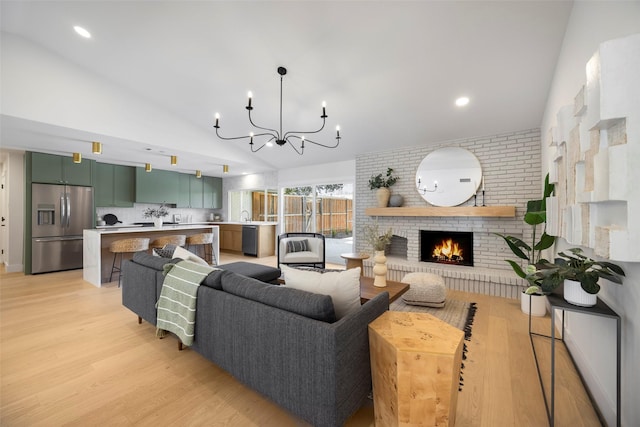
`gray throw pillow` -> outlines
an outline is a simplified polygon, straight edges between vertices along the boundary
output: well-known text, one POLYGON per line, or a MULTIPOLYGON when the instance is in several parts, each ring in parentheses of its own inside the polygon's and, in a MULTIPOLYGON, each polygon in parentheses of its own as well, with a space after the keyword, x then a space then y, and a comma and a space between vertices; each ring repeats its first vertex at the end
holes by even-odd
POLYGON ((287 253, 296 252, 308 251, 309 245, 308 239, 305 239, 301 240, 288 240, 287 243, 287 253))

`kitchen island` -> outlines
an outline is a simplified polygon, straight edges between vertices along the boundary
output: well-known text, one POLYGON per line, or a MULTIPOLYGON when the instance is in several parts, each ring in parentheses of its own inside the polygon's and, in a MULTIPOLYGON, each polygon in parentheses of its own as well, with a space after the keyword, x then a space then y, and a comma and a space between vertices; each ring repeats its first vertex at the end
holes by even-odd
POLYGON ((220 249, 228 252, 237 253, 243 253, 243 227, 247 226, 256 228, 256 242, 255 246, 256 252, 254 255, 258 258, 276 255, 276 243, 277 239, 276 230, 277 222, 263 221, 245 221, 239 222, 230 221, 226 222, 209 222, 220 227, 220 249))
POLYGON ((99 287, 104 283, 108 282, 112 266, 114 254, 109 251, 110 244, 116 240, 131 238, 148 238, 152 241, 157 238, 168 235, 182 234, 188 236, 201 233, 213 233, 212 252, 215 260, 219 260, 219 227, 215 225, 199 224, 178 224, 174 225, 164 225, 160 228, 133 226, 115 226, 101 227, 94 229, 85 229, 83 233, 83 279, 92 284, 99 287))

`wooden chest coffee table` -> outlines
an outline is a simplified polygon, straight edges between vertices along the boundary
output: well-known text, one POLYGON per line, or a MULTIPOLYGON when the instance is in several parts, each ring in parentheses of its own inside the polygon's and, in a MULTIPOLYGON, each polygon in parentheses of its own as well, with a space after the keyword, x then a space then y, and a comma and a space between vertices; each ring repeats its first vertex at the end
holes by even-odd
POLYGON ((387 287, 375 287, 373 284, 375 278, 360 276, 360 291, 361 303, 364 303, 382 292, 389 292, 389 303, 393 302, 408 290, 410 286, 409 284, 387 280, 387 287))

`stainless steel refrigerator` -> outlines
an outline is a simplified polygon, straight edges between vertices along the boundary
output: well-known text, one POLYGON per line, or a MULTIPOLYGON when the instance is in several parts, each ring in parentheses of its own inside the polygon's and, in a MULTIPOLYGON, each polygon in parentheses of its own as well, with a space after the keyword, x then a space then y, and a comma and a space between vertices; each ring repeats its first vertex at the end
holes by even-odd
POLYGON ((83 229, 93 228, 93 188, 91 187, 33 183, 32 188, 32 273, 38 273, 83 268, 83 229))

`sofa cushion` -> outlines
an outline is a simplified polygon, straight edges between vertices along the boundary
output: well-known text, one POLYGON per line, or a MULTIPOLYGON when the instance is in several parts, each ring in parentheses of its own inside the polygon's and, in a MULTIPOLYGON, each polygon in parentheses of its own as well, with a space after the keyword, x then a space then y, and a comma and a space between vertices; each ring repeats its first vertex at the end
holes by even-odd
POLYGON ((306 291, 331 296, 337 319, 341 318, 354 311, 359 310, 361 305, 360 298, 360 268, 356 268, 337 272, 320 272, 300 270, 283 265, 281 268, 284 274, 285 286, 306 291))
POLYGON ((271 282, 275 283, 281 275, 280 269, 258 264, 246 262, 235 262, 227 264, 218 265, 218 268, 226 270, 249 277, 254 278, 267 283, 271 282))
POLYGON ((201 285, 207 286, 218 290, 222 290, 222 278, 224 274, 229 273, 224 270, 216 269, 209 274, 204 280, 201 285))
POLYGON ((304 316, 313 319, 331 323, 337 321, 332 300, 329 296, 312 293, 276 285, 268 284, 252 278, 233 273, 226 270, 221 277, 222 289, 231 294, 304 316))

